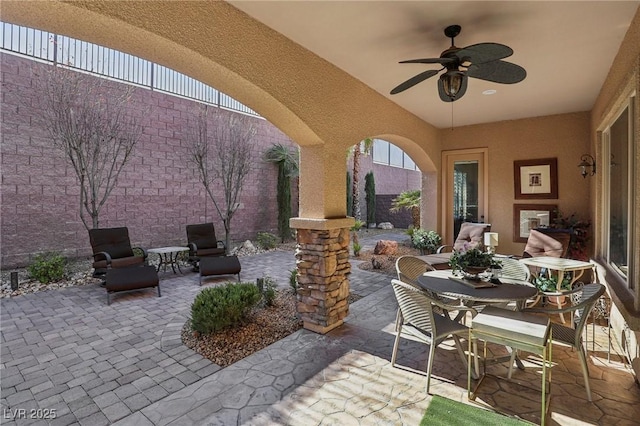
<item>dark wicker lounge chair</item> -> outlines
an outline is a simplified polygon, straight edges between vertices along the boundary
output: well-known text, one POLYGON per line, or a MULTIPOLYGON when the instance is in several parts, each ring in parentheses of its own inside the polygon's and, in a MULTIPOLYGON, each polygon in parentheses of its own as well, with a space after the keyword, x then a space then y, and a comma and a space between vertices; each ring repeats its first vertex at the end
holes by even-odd
POLYGON ((130 242, 128 228, 124 227, 118 227, 116 228, 98 228, 89 230, 90 243, 92 247, 94 260, 93 264, 94 272, 94 276, 102 275, 106 273, 107 269, 114 268, 121 268, 144 265, 147 258, 147 252, 142 248, 136 247, 142 254, 137 256, 134 252, 130 242))
POLYGON ((189 262, 193 264, 195 270, 197 271, 199 267, 199 261, 201 257, 213 257, 226 255, 226 247, 223 241, 217 240, 213 223, 197 224, 187 225, 186 229, 189 252, 189 262))

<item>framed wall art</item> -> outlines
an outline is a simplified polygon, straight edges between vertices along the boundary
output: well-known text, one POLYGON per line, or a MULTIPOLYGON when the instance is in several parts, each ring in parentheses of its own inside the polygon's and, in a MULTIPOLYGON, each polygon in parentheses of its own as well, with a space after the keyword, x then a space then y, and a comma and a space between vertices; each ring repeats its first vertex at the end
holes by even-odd
POLYGON ((557 209, 557 205, 538 204, 514 204, 513 215, 513 241, 526 243, 529 236, 530 230, 540 227, 549 227, 555 217, 555 213, 557 209))
POLYGON ((558 193, 557 164, 557 158, 546 158, 544 159, 522 160, 514 161, 514 179, 515 199, 558 199, 558 193))

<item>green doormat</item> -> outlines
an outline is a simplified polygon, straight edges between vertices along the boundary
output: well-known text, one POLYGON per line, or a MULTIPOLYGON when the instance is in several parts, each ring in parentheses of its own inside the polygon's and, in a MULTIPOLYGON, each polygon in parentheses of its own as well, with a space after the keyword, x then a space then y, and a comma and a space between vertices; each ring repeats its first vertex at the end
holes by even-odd
POLYGON ((434 395, 421 421, 420 426, 453 426, 457 425, 490 426, 520 426, 530 424, 523 421, 469 405, 434 395))

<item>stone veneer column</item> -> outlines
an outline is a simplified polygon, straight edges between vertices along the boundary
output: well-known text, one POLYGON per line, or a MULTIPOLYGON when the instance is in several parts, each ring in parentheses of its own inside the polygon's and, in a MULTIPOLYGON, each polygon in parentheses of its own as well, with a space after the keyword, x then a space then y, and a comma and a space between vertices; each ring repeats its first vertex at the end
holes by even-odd
POLYGON ((348 301, 349 291, 349 283, 348 276, 351 270, 349 259, 350 228, 354 222, 353 218, 333 219, 315 219, 293 218, 290 226, 297 229, 297 241, 296 260, 298 273, 297 310, 303 320, 304 328, 323 334, 343 324, 343 319, 348 315, 349 309, 348 301))

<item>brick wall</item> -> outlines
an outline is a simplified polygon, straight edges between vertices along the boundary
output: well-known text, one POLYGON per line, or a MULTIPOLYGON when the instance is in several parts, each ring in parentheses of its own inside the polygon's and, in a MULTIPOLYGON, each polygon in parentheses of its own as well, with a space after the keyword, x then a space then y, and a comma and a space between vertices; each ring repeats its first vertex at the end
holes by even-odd
MULTIPOLYGON (((391 200, 402 192, 409 190, 421 189, 421 177, 422 175, 420 171, 410 170, 382 164, 374 163, 371 155, 361 157, 360 164, 361 168, 359 189, 362 220, 366 221, 367 215, 365 185, 365 176, 368 172, 373 171, 375 180, 376 194, 376 223, 387 222, 393 223, 395 227, 406 228, 412 223, 411 214, 407 211, 392 213, 387 210, 391 207, 391 200)), ((348 170, 352 172, 353 166, 352 159, 348 160, 348 170)))
POLYGON ((393 199, 398 195, 376 195, 376 215, 377 223, 386 222, 391 222, 395 228, 401 228, 405 229, 412 225, 412 218, 411 213, 408 209, 403 209, 397 212, 390 212, 393 199))
MULTIPOLYGON (((0 169, 2 177, 0 188, 0 243, 1 251, 0 268, 28 265, 34 254, 55 250, 69 257, 86 257, 91 253, 87 232, 80 219, 78 198, 79 188, 73 168, 68 165, 63 153, 55 148, 38 119, 41 109, 33 69, 38 63, 22 57, 0 53, 0 70, 2 74, 0 169)), ((137 87, 133 101, 140 110, 152 109, 147 116, 143 136, 136 146, 134 154, 120 176, 119 182, 100 213, 100 227, 128 226, 133 245, 147 248, 186 243, 185 225, 213 220, 220 238, 224 238, 224 229, 211 202, 188 162, 188 146, 184 136, 192 118, 191 111, 198 103, 137 87)), ((261 161, 263 152, 275 143, 282 143, 293 148, 297 145, 267 121, 254 118, 257 127, 255 168, 246 180, 240 201, 241 205, 232 222, 232 241, 252 240, 258 231, 277 232, 276 165, 261 161)), ((366 205, 364 197, 364 175, 371 170, 375 170, 377 194, 396 194, 407 189, 420 188, 420 172, 373 164, 369 156, 362 158, 361 193, 362 216, 366 219, 366 205)), ((292 186, 293 216, 298 214, 297 180, 292 186)), ((398 227, 406 222, 387 218, 387 212, 376 218, 378 222, 390 220, 398 227)))
MULTIPOLYGON (((78 196, 79 189, 73 168, 68 165, 62 152, 54 148, 43 127, 38 124, 39 99, 32 73, 35 62, 24 58, 0 53, 2 78, 1 201, 1 267, 6 268, 27 264, 35 253, 56 250, 70 257, 89 256, 91 251, 86 230, 80 219, 78 196)), ((133 101, 142 110, 152 105, 142 137, 136 146, 134 154, 120 176, 119 182, 101 212, 100 227, 128 226, 132 243, 146 248, 186 243, 185 224, 213 221, 220 238, 224 238, 224 228, 188 161, 188 146, 184 138, 195 102, 137 87, 133 101)), ((232 241, 254 238, 257 231, 277 232, 277 209, 275 193, 277 174, 276 166, 261 160, 263 152, 276 142, 295 147, 290 139, 267 121, 254 118, 257 130, 254 168, 246 181, 240 200, 241 207, 232 220, 232 241)), ((294 183, 293 214, 297 215, 297 185, 294 183)))

